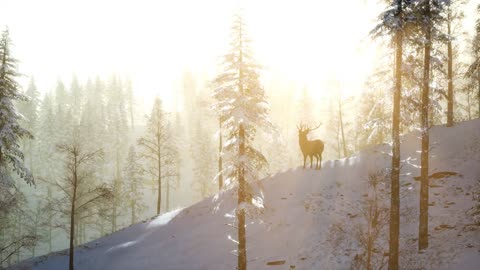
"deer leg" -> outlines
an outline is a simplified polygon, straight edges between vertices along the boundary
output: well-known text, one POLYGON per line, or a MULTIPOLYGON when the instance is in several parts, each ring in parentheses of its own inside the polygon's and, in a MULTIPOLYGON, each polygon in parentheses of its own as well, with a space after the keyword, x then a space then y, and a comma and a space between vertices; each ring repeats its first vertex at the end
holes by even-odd
POLYGON ((304 170, 306 166, 306 160, 307 156, 305 154, 304 156, 304 162, 303 166, 304 170))
POLYGON ((310 155, 310 168, 312 168, 312 167, 313 161, 312 163, 313 159, 313 155, 310 155))
POLYGON ((319 169, 320 171, 321 167, 322 163, 321 165, 322 160, 322 156, 320 153, 319 158, 319 169))

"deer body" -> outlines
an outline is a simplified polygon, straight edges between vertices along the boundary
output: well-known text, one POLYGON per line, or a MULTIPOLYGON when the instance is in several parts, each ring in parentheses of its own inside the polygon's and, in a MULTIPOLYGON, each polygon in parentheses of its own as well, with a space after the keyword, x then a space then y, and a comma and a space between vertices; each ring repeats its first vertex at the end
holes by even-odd
POLYGON ((316 164, 315 169, 321 169, 322 155, 324 148, 324 143, 320 140, 311 140, 313 141, 308 140, 307 135, 313 129, 302 127, 298 129, 299 131, 299 142, 300 148, 303 154, 304 160, 304 169, 306 166, 306 161, 307 157, 310 157, 310 169, 313 165, 313 158, 316 157, 316 164))

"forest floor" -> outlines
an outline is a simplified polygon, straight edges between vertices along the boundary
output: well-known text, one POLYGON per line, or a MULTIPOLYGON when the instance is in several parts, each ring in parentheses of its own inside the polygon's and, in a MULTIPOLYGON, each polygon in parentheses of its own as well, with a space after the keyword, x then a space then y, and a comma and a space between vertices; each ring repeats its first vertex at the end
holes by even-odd
MULTIPOLYGON (((344 159, 324 161, 322 171, 298 168, 277 173, 254 184, 254 189, 262 188, 264 197, 264 208, 249 217, 247 229, 248 269, 349 269, 363 264, 365 259, 365 249, 362 244, 368 222, 365 214, 368 200, 373 194, 368 184, 369 175, 380 174, 390 167, 390 146, 385 144, 369 148, 344 159)), ((453 127, 435 126, 430 130, 431 138, 429 221, 430 247, 422 253, 417 252, 419 189, 419 155, 420 141, 418 132, 402 136, 401 208, 400 269, 479 269, 480 255, 480 119, 457 124, 453 127)), ((83 245, 76 249, 75 269, 116 269, 198 269, 236 269, 236 258, 234 254, 236 233, 231 223, 236 200, 233 190, 221 193, 216 200, 209 198, 189 207, 170 212, 83 245)), ((16 265, 11 269, 68 269, 68 251, 61 251, 28 260, 16 265)), ((376 239, 372 262, 374 269, 384 268, 388 258, 388 217, 378 223, 380 233, 376 239)), ((389 206, 389 180, 381 178, 378 186, 379 208, 389 206)))

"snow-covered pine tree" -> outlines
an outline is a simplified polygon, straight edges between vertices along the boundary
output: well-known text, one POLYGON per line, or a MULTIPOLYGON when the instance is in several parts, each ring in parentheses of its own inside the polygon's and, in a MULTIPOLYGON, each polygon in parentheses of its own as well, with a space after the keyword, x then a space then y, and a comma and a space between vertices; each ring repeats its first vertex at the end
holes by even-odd
POLYGON ((466 77, 469 78, 470 82, 471 88, 477 88, 478 90, 477 94, 478 110, 478 118, 480 118, 480 4, 477 7, 477 16, 479 16, 476 21, 475 28, 475 34, 472 43, 471 53, 472 55, 472 62, 469 67, 466 73, 466 77))
POLYGON ((420 205, 419 228, 419 234, 418 249, 420 250, 428 248, 428 212, 429 190, 428 178, 429 166, 429 134, 430 124, 429 120, 430 104, 431 74, 431 56, 432 46, 434 39, 434 35, 438 35, 438 31, 437 26, 438 22, 442 20, 441 13, 444 4, 442 0, 421 0, 414 11, 417 18, 416 22, 423 36, 421 44, 423 45, 423 72, 421 104, 421 118, 420 122, 422 143, 421 141, 421 172, 420 179, 421 183, 420 192, 420 205))
POLYGON ((109 136, 110 145, 108 154, 112 161, 111 168, 115 168, 111 173, 113 182, 112 221, 112 232, 117 231, 117 219, 119 215, 117 211, 120 205, 122 190, 123 180, 122 176, 121 163, 124 159, 126 154, 126 146, 124 142, 128 140, 128 124, 127 115, 124 97, 124 93, 121 80, 115 75, 113 75, 107 89, 107 128, 109 136))
POLYGON ((125 84, 126 95, 128 110, 129 117, 130 123, 130 128, 132 132, 134 130, 135 120, 134 114, 135 110, 135 95, 134 97, 132 82, 130 78, 127 78, 125 84))
POLYGON ((76 75, 73 75, 72 80, 70 86, 70 92, 69 92, 72 115, 74 118, 74 122, 77 126, 80 121, 81 112, 84 94, 81 86, 76 75))
POLYGON ((301 91, 301 95, 298 104, 298 118, 300 122, 308 124, 315 122, 315 120, 313 114, 313 104, 312 99, 306 86, 301 91))
POLYGON ((360 101, 358 107, 358 113, 355 122, 355 129, 359 131, 358 143, 360 149, 370 146, 381 144, 390 141, 389 136, 391 133, 391 126, 392 106, 391 97, 387 95, 388 93, 387 89, 392 89, 391 70, 383 68, 389 66, 391 62, 391 57, 387 57, 390 63, 385 63, 375 69, 374 73, 370 75, 366 82, 365 88, 360 97, 360 101))
MULTIPOLYGON (((25 94, 28 98, 28 101, 18 103, 18 110, 24 117, 23 121, 20 123, 36 137, 37 137, 37 125, 38 117, 39 97, 39 93, 37 90, 34 79, 31 78, 29 85, 25 94)), ((25 157, 26 163, 28 166, 33 175, 34 169, 34 163, 36 152, 35 152, 33 140, 27 139, 22 141, 22 146, 25 152, 25 157)))
POLYGON ((58 139, 57 143, 63 143, 67 142, 72 135, 73 131, 73 124, 71 116, 70 103, 66 89, 64 83, 59 79, 56 86, 54 98, 55 107, 54 111, 55 117, 55 127, 57 134, 58 139))
MULTIPOLYGON (((27 130, 20 126, 21 115, 17 111, 14 105, 14 101, 26 101, 27 97, 20 91, 18 82, 16 80, 19 75, 16 64, 17 60, 12 57, 10 49, 11 43, 8 29, 2 33, 0 44, 0 182, 2 185, 6 183, 11 183, 10 171, 12 170, 16 173, 29 184, 34 184, 34 178, 30 171, 25 166, 23 162, 24 156, 20 148, 20 140, 23 138, 33 138, 32 134, 27 130)), ((3 186, 0 190, 5 190, 3 186)))
POLYGON ((405 29, 408 22, 405 15, 409 9, 410 1, 398 0, 394 0, 388 6, 385 11, 381 13, 379 23, 372 31, 372 35, 377 38, 384 35, 392 37, 392 45, 395 49, 394 66, 395 73, 394 75, 395 79, 393 97, 392 130, 392 163, 390 176, 391 178, 391 193, 390 212, 389 235, 389 261, 388 265, 391 270, 399 269, 399 246, 400 224, 400 144, 400 112, 402 85, 402 70, 404 42, 405 29))
POLYGON ((215 177, 215 159, 216 157, 215 152, 216 148, 212 141, 208 119, 207 102, 202 99, 200 95, 197 95, 196 110, 197 112, 196 119, 194 119, 194 127, 193 131, 191 152, 194 163, 193 167, 194 183, 195 187, 200 199, 204 199, 212 194, 214 190, 213 182, 212 182, 215 177))
POLYGON ((453 126, 454 120, 454 105, 455 101, 454 86, 456 82, 456 76, 458 72, 453 71, 459 67, 457 63, 459 47, 455 45, 459 43, 459 38, 461 31, 461 27, 455 27, 460 25, 464 17, 462 6, 466 4, 464 0, 456 1, 450 0, 446 2, 444 11, 445 11, 446 22, 445 22, 447 30, 446 44, 447 50, 447 91, 446 95, 447 101, 447 126, 453 126), (453 68, 455 63, 455 69, 453 68))
POLYGON ((258 128, 270 129, 271 125, 268 113, 269 109, 264 90, 260 82, 259 73, 259 66, 254 61, 252 52, 249 46, 250 41, 246 35, 245 26, 242 16, 237 13, 231 30, 232 38, 229 51, 224 56, 224 60, 221 71, 214 81, 216 103, 214 107, 223 121, 223 131, 227 140, 222 148, 225 155, 224 166, 225 185, 236 185, 238 196, 236 214, 238 233, 238 262, 237 270, 247 270, 246 235, 246 214, 247 206, 253 201, 248 182, 258 179, 259 170, 267 164, 267 159, 252 145, 258 128))
MULTIPOLYGON (((58 137, 55 119, 53 98, 51 93, 46 93, 40 103, 37 130, 37 135, 36 139, 37 145, 36 149, 39 162, 42 165, 37 167, 36 173, 37 177, 43 179, 50 181, 60 178, 60 168, 57 164, 61 158, 55 149, 58 142, 58 137)), ((45 241, 48 245, 48 252, 52 252, 53 242, 53 236, 52 232, 54 228, 53 223, 54 223, 53 216, 54 215, 52 207, 47 207, 43 213, 48 217, 46 222, 47 230, 45 241)), ((53 194, 53 190, 57 191, 54 186, 48 183, 41 183, 47 191, 47 199, 48 203, 52 203, 53 194)))

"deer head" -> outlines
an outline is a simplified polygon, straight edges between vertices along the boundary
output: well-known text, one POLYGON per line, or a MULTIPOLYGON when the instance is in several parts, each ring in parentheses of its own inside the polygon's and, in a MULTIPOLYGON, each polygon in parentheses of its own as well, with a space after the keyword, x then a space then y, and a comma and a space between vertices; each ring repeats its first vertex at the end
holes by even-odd
POLYGON ((319 123, 316 127, 312 128, 311 129, 308 125, 301 123, 297 126, 297 127, 299 134, 299 138, 305 138, 306 140, 306 137, 309 132, 314 130, 320 127, 322 123, 319 123))

